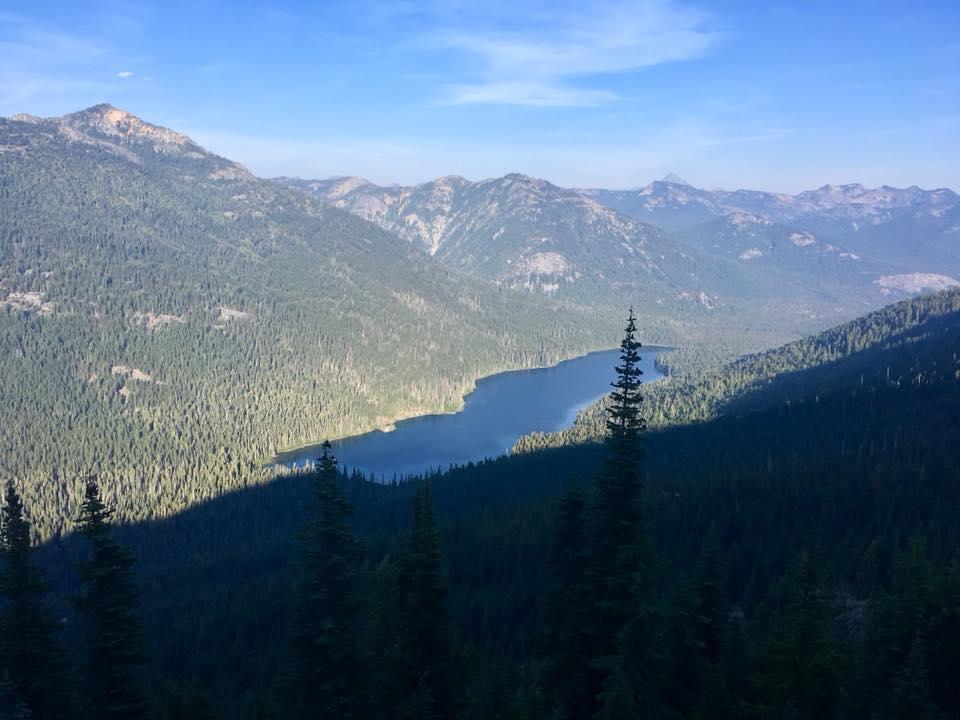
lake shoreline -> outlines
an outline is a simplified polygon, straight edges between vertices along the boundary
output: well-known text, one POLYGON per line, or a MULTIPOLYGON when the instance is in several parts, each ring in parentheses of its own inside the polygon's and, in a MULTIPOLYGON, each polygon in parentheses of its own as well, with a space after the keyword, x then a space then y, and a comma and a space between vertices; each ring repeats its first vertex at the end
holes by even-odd
MULTIPOLYGON (((417 475, 430 470, 507 455, 518 436, 539 431, 555 432, 569 426, 570 419, 608 393, 620 347, 593 351, 544 366, 502 371, 478 378, 470 391, 463 396, 461 409, 451 412, 427 413, 396 420, 387 428, 374 428, 366 432, 331 440, 343 466, 381 477, 417 475), (404 441, 389 437, 403 433, 404 441)), ((308 465, 321 451, 321 443, 311 443, 289 450, 277 452, 266 464, 294 469, 308 465)), ((646 371, 656 375, 655 379, 665 376, 657 362, 658 356, 674 348, 650 344, 641 350, 646 371)))

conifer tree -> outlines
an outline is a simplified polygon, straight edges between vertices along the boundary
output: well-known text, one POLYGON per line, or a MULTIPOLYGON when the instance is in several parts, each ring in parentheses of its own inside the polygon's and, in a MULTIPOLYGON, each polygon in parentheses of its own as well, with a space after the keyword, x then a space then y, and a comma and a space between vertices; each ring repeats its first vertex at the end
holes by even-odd
POLYGON ((618 657, 612 661, 612 666, 606 676, 600 698, 600 706, 595 716, 597 720, 632 720, 642 717, 655 717, 644 715, 636 697, 636 690, 630 682, 623 666, 622 658, 618 657))
POLYGON ((44 598, 48 588, 41 575, 30 559, 30 526, 21 500, 12 483, 8 482, 3 506, 0 512, 0 672, 6 672, 11 685, 34 720, 51 720, 63 718, 69 714, 66 663, 57 635, 55 622, 44 598))
POLYGON ((641 390, 640 343, 636 338, 636 321, 631 307, 621 347, 620 363, 616 368, 617 378, 613 385, 606 423, 607 432, 604 464, 596 480, 594 490, 591 547, 592 574, 595 587, 597 633, 595 650, 600 657, 616 654, 617 639, 635 609, 635 593, 640 575, 650 570, 650 561, 643 523, 641 500, 642 491, 640 434, 646 427, 640 412, 642 400, 641 390))
POLYGON ((891 720, 934 720, 937 714, 932 695, 927 667, 923 637, 919 632, 914 636, 906 662, 893 681, 893 702, 888 714, 891 720))
POLYGON ((808 553, 803 553, 788 572, 783 589, 785 598, 781 610, 774 618, 771 633, 760 663, 758 691, 762 699, 765 717, 814 717, 826 719, 842 717, 846 703, 843 681, 843 655, 831 635, 826 616, 825 602, 817 582, 815 566, 808 553))
POLYGON ((555 712, 566 718, 590 717, 596 701, 595 689, 600 681, 596 676, 599 671, 584 659, 590 657, 590 637, 588 632, 590 607, 589 561, 585 522, 587 499, 583 490, 573 489, 563 496, 557 504, 557 524, 553 534, 550 562, 551 585, 545 603, 544 653, 546 660, 543 683, 555 712))
POLYGON ((454 718, 460 709, 456 689, 456 679, 447 583, 444 571, 439 534, 434 517, 429 484, 425 482, 422 492, 418 490, 414 500, 414 521, 402 565, 400 577, 402 635, 401 639, 402 657, 406 666, 406 693, 411 708, 416 708, 417 717, 454 718))
POLYGON ((931 622, 930 630, 927 637, 929 649, 928 658, 928 667, 936 703, 943 713, 949 717, 960 717, 960 683, 956 682, 956 668, 960 667, 960 550, 958 550, 948 572, 944 574, 939 591, 939 610, 931 622))
POLYGON ((148 702, 143 687, 142 671, 145 659, 142 647, 142 634, 132 555, 112 538, 110 520, 113 511, 103 502, 96 476, 85 478, 84 497, 78 529, 89 545, 91 555, 79 568, 83 586, 82 593, 75 601, 85 626, 85 674, 81 693, 88 715, 99 720, 140 720, 148 714, 148 702))
POLYGON ((404 671, 404 660, 401 654, 399 596, 396 563, 386 557, 374 571, 366 611, 365 634, 362 653, 365 685, 364 716, 376 720, 385 720, 396 717, 396 698, 402 694, 404 671))
POLYGON ((360 681, 357 654, 355 614, 355 569, 356 544, 348 523, 351 508, 340 487, 336 460, 329 442, 325 442, 315 468, 313 509, 302 533, 301 575, 295 593, 295 607, 290 639, 293 663, 292 703, 298 717, 349 719, 356 714, 357 691, 360 681))
POLYGON ((606 697, 603 706, 610 706, 611 688, 619 687, 611 672, 622 672, 640 708, 658 707, 655 673, 658 664, 659 620, 651 605, 651 588, 653 573, 653 551, 643 517, 641 454, 640 436, 646 425, 640 411, 642 406, 640 355, 641 344, 637 339, 636 319, 631 307, 621 347, 620 359, 607 413, 604 461, 594 485, 590 538, 590 571, 593 600, 590 616, 590 656, 602 684, 593 688, 594 698, 606 697))
POLYGON ((0 674, 0 720, 31 720, 31 714, 25 703, 17 691, 7 672, 3 670, 0 674))

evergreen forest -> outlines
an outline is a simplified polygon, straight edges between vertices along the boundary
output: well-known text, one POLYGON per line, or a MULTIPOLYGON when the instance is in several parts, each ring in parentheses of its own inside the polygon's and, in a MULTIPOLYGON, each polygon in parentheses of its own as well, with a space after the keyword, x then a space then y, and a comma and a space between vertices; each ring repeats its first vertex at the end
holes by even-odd
POLYGON ((960 290, 903 301, 809 339, 646 387, 638 366, 642 330, 632 310, 623 329, 615 384, 604 402, 582 413, 571 432, 524 437, 511 456, 391 484, 377 484, 341 469, 329 444, 312 469, 230 490, 178 512, 139 520, 119 517, 98 476, 75 472, 78 495, 63 498, 65 532, 36 544, 37 523, 51 520, 13 481, 4 485, 0 536, 0 718, 19 718, 415 718, 512 719, 741 718, 960 719, 960 290))

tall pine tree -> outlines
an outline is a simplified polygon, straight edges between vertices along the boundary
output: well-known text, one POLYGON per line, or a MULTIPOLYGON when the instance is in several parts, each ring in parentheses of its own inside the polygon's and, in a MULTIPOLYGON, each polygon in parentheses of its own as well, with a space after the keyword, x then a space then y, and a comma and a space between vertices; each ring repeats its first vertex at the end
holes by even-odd
POLYGON ((96 476, 85 478, 84 498, 79 521, 79 530, 89 544, 90 556, 79 568, 83 586, 82 593, 75 601, 85 626, 85 674, 80 695, 90 717, 99 720, 128 720, 141 719, 147 715, 148 707, 142 676, 144 659, 141 623, 138 613, 138 597, 133 571, 134 560, 131 554, 113 539, 110 524, 112 510, 103 502, 96 476))
POLYGON ((611 716, 611 702, 622 708, 624 688, 630 688, 638 707, 651 711, 658 706, 653 676, 656 663, 657 621, 650 602, 653 567, 653 553, 643 516, 642 450, 640 439, 646 424, 640 412, 642 404, 640 354, 641 343, 637 339, 636 319, 631 307, 620 353, 620 359, 607 413, 604 463, 594 484, 590 546, 590 571, 593 595, 590 629, 591 657, 600 679, 592 694, 599 700, 603 699, 603 716, 611 716))
POLYGON ((429 484, 425 483, 422 492, 418 491, 414 501, 414 522, 400 570, 401 616, 401 652, 405 665, 406 684, 402 716, 419 717, 454 718, 458 715, 460 707, 457 688, 447 581, 444 572, 439 533, 434 518, 429 484))
POLYGON ((340 487, 336 461, 329 442, 324 442, 322 456, 317 460, 314 477, 314 506, 302 534, 301 576, 295 592, 294 614, 290 637, 293 663, 292 692, 293 711, 297 717, 349 719, 357 712, 357 691, 361 683, 358 669, 355 612, 355 573, 356 545, 348 523, 351 508, 340 487))
POLYGON ((606 423, 607 431, 605 460, 594 486, 591 550, 592 573, 595 584, 597 635, 596 652, 601 656, 615 655, 617 638, 634 611, 637 575, 650 563, 646 553, 641 502, 642 487, 640 434, 646 427, 640 412, 642 400, 641 390, 640 343, 636 338, 636 321, 631 307, 621 347, 620 363, 616 368, 617 378, 613 385, 606 423))
POLYGON ((596 700, 597 670, 584 659, 590 657, 589 615, 591 608, 591 589, 588 575, 589 563, 585 519, 587 503, 586 493, 579 489, 572 489, 557 502, 557 524, 554 530, 549 569, 551 580, 545 602, 545 630, 542 643, 545 659, 543 684, 554 713, 564 718, 591 717, 596 700))
POLYGON ((65 657, 57 637, 56 624, 44 600, 48 587, 30 557, 30 528, 22 502, 12 483, 8 482, 3 506, 0 512, 0 674, 5 672, 11 685, 34 720, 53 720, 69 716, 68 686, 65 657))
POLYGON ((769 638, 761 659, 757 687, 761 698, 762 716, 773 718, 822 718, 826 720, 842 717, 847 704, 843 681, 845 659, 840 648, 832 637, 826 611, 826 602, 817 580, 816 566, 809 554, 804 551, 786 574, 783 587, 784 603, 773 619, 769 638))

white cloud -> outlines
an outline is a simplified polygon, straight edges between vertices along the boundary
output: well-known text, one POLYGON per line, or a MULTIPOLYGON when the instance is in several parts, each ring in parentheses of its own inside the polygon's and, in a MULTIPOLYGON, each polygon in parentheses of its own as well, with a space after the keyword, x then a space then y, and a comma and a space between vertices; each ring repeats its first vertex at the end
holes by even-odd
POLYGON ((449 31, 437 40, 440 44, 457 49, 478 61, 480 69, 476 80, 451 86, 446 100, 453 103, 498 103, 524 105, 587 106, 611 101, 617 97, 613 91, 583 86, 588 82, 596 85, 597 78, 670 62, 689 60, 702 56, 715 44, 720 34, 706 28, 708 17, 698 10, 680 7, 669 0, 609 0, 546 11, 526 18, 522 28, 501 19, 478 29, 449 31))
POLYGON ((116 78, 127 79, 133 77, 134 73, 128 70, 124 70, 126 71, 121 71, 116 73, 116 78))
POLYGON ((454 85, 449 88, 449 94, 445 101, 452 104, 491 103, 552 107, 593 106, 602 104, 616 99, 616 94, 608 91, 572 87, 551 81, 516 80, 503 82, 491 81, 483 83, 454 85))

